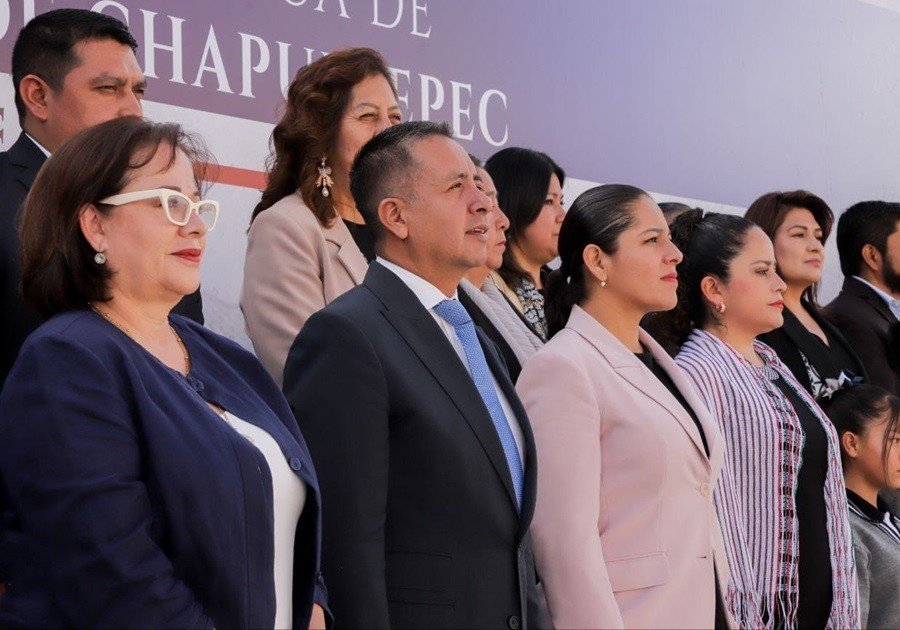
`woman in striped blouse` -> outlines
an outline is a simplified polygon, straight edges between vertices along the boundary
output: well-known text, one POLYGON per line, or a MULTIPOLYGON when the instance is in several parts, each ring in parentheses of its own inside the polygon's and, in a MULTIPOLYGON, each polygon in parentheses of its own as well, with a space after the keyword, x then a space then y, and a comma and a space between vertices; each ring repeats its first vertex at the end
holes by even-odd
POLYGON ((837 435, 827 417, 770 348, 755 338, 782 325, 784 283, 776 273, 773 244, 760 228, 744 218, 692 210, 678 217, 672 224, 672 239, 685 256, 679 269, 679 302, 676 309, 659 317, 652 328, 681 349, 675 361, 683 368, 718 421, 726 440, 726 458, 714 496, 731 569, 726 603, 742 628, 846 628, 859 626, 858 596, 837 435))

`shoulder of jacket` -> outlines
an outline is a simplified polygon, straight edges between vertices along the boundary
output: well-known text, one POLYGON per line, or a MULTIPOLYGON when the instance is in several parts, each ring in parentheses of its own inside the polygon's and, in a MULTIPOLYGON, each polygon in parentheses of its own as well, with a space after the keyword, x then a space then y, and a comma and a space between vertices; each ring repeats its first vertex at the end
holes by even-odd
POLYGON ((263 225, 269 222, 286 219, 302 227, 310 229, 316 229, 321 232, 323 228, 314 214, 303 201, 299 194, 295 193, 281 199, 258 215, 252 224, 255 225, 261 221, 263 225))

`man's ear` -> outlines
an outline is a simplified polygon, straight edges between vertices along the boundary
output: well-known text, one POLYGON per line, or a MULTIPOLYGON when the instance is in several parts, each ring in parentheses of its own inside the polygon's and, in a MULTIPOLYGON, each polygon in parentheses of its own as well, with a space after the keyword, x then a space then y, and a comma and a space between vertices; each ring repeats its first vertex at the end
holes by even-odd
POLYGON ((381 222, 383 228, 402 241, 409 237, 409 228, 406 219, 406 214, 409 210, 409 206, 405 200, 395 197, 388 197, 380 202, 377 210, 378 218, 381 222))
POLYGON ((880 273, 883 263, 881 252, 874 246, 870 244, 866 244, 862 247, 861 256, 863 264, 876 274, 880 273))
POLYGON ((78 216, 79 226, 85 238, 93 249, 98 252, 105 252, 108 247, 106 232, 106 216, 99 211, 93 204, 86 204, 80 210, 78 216))
POLYGON ((48 105, 52 90, 45 80, 34 74, 28 74, 19 82, 19 94, 24 104, 29 115, 41 122, 46 122, 49 117, 49 105, 48 105))

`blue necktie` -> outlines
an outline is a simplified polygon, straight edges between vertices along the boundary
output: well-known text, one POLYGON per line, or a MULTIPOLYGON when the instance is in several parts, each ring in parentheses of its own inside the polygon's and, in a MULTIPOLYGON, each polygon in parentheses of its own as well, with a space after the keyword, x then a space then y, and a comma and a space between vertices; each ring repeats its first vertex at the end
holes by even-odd
POLYGON ((492 419, 503 449, 511 476, 518 506, 521 507, 523 487, 523 468, 514 437, 494 386, 493 379, 482 348, 478 339, 475 327, 468 313, 458 300, 453 299, 442 301, 434 307, 435 312, 454 328, 463 348, 467 361, 470 375, 492 419))

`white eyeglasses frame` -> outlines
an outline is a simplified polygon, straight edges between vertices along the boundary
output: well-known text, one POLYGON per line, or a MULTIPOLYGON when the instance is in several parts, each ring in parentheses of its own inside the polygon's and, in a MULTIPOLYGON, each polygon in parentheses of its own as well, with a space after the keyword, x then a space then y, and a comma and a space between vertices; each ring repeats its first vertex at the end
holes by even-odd
POLYGON ((200 216, 199 211, 200 205, 211 204, 215 209, 214 217, 211 224, 207 226, 207 232, 212 230, 216 225, 220 208, 219 202, 212 200, 205 200, 193 201, 186 195, 178 191, 165 188, 128 192, 106 197, 98 202, 102 204, 114 206, 120 206, 128 203, 158 198, 168 221, 175 225, 182 227, 188 223, 194 212, 200 216), (190 207, 188 214, 184 221, 176 221, 171 215, 169 210, 168 201, 171 196, 181 197, 186 200, 190 207))

